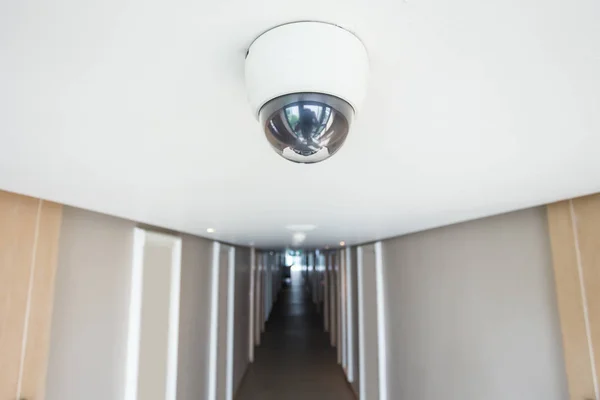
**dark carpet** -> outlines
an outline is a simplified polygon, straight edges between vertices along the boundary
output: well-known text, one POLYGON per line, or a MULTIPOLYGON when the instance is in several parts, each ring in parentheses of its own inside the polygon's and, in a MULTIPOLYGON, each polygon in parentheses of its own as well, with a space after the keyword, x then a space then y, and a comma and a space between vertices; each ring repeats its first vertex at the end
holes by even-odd
POLYGON ((303 399, 322 400, 357 400, 346 381, 342 369, 337 363, 337 350, 330 346, 328 334, 323 331, 322 317, 317 313, 314 304, 309 300, 309 295, 300 284, 294 282, 294 285, 284 288, 280 293, 262 337, 261 344, 255 351, 255 362, 251 364, 235 398, 237 400, 299 400, 303 399))

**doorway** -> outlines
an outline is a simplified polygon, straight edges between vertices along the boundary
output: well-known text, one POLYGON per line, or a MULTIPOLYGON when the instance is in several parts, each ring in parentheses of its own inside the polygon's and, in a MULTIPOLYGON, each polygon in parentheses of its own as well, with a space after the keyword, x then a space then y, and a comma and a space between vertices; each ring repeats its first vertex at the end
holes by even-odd
POLYGON ((181 238, 174 236, 136 228, 134 235, 134 249, 131 288, 128 338, 126 400, 176 400, 178 342, 181 257, 181 238))

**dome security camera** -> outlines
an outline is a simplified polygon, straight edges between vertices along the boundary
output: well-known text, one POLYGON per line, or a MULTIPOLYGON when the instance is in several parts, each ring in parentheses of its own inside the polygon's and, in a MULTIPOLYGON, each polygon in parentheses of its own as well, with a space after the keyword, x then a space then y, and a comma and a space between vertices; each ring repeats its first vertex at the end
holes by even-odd
POLYGON ((246 58, 245 73, 248 96, 255 116, 259 121, 269 142, 275 151, 288 160, 299 163, 315 163, 325 160, 337 152, 346 139, 352 122, 366 92, 368 72, 368 58, 366 50, 361 41, 353 34, 335 25, 318 22, 297 22, 276 27, 262 34, 251 44, 246 58))

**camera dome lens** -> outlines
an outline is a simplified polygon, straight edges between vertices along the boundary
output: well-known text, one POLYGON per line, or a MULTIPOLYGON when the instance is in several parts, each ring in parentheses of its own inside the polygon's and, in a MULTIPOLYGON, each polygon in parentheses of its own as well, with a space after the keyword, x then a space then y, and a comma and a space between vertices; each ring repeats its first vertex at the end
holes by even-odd
POLYGON ((273 148, 283 157, 291 161, 302 163, 314 163, 322 161, 330 157, 338 151, 346 139, 353 114, 353 109, 348 103, 334 96, 312 93, 301 93, 283 96, 272 100, 262 107, 259 113, 259 119, 263 127, 268 140, 273 148))

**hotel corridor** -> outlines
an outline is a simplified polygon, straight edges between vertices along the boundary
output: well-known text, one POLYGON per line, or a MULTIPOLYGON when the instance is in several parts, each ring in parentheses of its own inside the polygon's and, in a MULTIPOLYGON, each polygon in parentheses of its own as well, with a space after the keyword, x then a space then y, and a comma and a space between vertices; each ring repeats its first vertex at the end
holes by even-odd
POLYGON ((336 363, 336 349, 330 346, 328 334, 324 332, 322 317, 316 310, 298 276, 294 276, 293 285, 283 288, 267 322, 260 346, 256 348, 255 361, 249 368, 236 396, 236 400, 298 400, 302 399, 323 400, 351 400, 356 399, 345 379, 342 368, 336 363))

